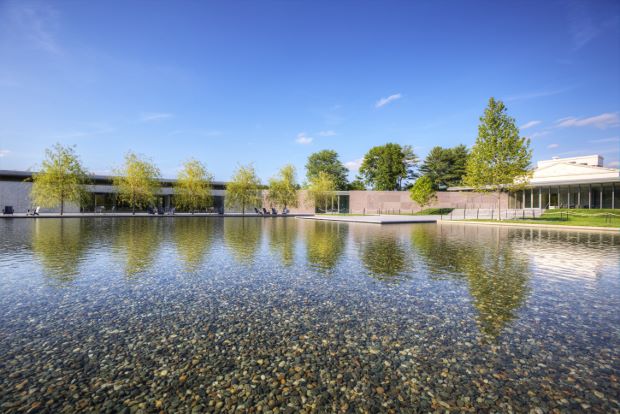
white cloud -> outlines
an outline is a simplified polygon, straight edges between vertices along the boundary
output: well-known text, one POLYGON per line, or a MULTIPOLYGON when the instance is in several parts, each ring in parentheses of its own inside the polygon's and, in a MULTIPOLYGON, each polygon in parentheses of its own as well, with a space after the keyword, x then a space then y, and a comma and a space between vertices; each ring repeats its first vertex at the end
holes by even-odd
POLYGON ((542 121, 538 120, 532 120, 534 121, 530 121, 520 127, 521 130, 527 129, 533 127, 542 123, 542 121))
POLYGON ((11 153, 12 152, 6 149, 0 149, 0 158, 4 157, 11 153))
POLYGON ((550 134, 550 131, 538 131, 540 132, 535 132, 527 136, 528 138, 533 139, 540 138, 550 134))
POLYGON ((550 144, 546 147, 549 149, 552 149, 560 147, 559 146, 559 144, 553 143, 554 144, 550 144))
POLYGON ((333 136, 337 135, 335 131, 331 130, 327 130, 325 131, 321 131, 317 134, 320 136, 325 137, 333 136))
POLYGON ((302 132, 297 135, 297 137, 295 141, 300 144, 305 145, 310 144, 313 140, 313 138, 306 135, 306 133, 302 132))
POLYGON ((170 113, 143 113, 140 118, 140 122, 150 122, 163 120, 168 119, 173 117, 174 115, 170 113))
POLYGON ((618 136, 614 137, 610 137, 610 138, 591 140, 587 142, 591 143, 605 143, 616 142, 620 142, 620 137, 616 137, 618 136))
POLYGON ((612 161, 606 164, 608 165, 606 166, 611 167, 618 167, 620 166, 620 162, 618 161, 612 161))
POLYGON ((376 102, 375 106, 376 108, 380 108, 392 102, 401 98, 403 96, 399 93, 388 96, 387 98, 382 98, 376 102))
POLYGON ((53 54, 61 54, 62 50, 56 39, 55 33, 58 27, 58 12, 48 4, 44 3, 20 3, 16 2, 15 5, 9 12, 13 26, 13 31, 14 35, 21 37, 27 42, 34 47, 53 54))
POLYGON ((585 118, 581 118, 569 117, 560 119, 556 121, 556 127, 576 127, 593 126, 600 129, 606 129, 604 128, 619 126, 620 124, 620 118, 618 113, 604 113, 602 114, 585 118))
POLYGON ((345 162, 345 167, 351 171, 358 171, 361 166, 362 162, 363 162, 363 158, 361 158, 351 161, 345 162))

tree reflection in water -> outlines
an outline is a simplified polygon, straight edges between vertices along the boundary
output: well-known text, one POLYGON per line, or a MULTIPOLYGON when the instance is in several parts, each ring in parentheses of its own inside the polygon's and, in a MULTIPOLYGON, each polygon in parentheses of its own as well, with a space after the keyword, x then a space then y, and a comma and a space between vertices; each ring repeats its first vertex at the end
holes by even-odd
POLYGON ((215 229, 213 218, 197 217, 179 217, 174 219, 174 224, 172 227, 173 238, 179 257, 184 264, 187 272, 194 272, 199 268, 212 245, 215 229))
POLYGON ((121 219, 115 224, 118 229, 116 236, 115 243, 120 252, 125 255, 125 274, 130 277, 145 271, 152 266, 155 257, 163 238, 163 223, 161 219, 157 218, 132 218, 130 219, 121 219))
POLYGON ((379 280, 393 282, 399 282, 406 276, 410 275, 411 266, 411 262, 407 255, 405 243, 401 239, 402 233, 399 226, 395 228, 390 226, 377 227, 374 225, 360 225, 352 228, 353 238, 358 247, 360 256, 364 265, 369 272, 370 276, 379 280))
POLYGON ((493 228, 465 227, 418 226, 414 225, 412 231, 412 244, 416 250, 425 260, 430 273, 439 277, 453 277, 466 279, 478 316, 477 321, 482 333, 491 338, 496 338, 507 324, 516 318, 516 314, 525 301, 529 292, 530 267, 527 258, 514 253, 506 232, 493 228))
POLYGON ((261 224, 262 218, 228 217, 224 219, 224 239, 226 244, 237 261, 246 264, 250 264, 260 246, 261 234, 261 224))
POLYGON ((298 223, 295 219, 281 218, 276 218, 263 221, 269 235, 269 246, 272 251, 279 253, 283 265, 288 266, 292 265, 294 262, 295 247, 298 233, 297 228, 298 223))
POLYGON ((337 222, 321 221, 313 221, 305 226, 306 234, 307 259, 310 264, 322 271, 327 271, 333 269, 342 256, 346 240, 346 231, 348 227, 337 222))
POLYGON ((64 283, 73 281, 78 274, 79 268, 89 247, 93 234, 92 223, 86 220, 66 218, 60 219, 47 218, 43 219, 35 219, 32 236, 32 249, 35 255, 40 261, 47 275, 59 282, 64 283))

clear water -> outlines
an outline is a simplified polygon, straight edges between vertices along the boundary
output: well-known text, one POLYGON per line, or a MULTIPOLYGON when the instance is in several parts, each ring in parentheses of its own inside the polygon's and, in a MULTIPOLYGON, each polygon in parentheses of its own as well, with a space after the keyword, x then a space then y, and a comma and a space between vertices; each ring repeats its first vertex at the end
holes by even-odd
POLYGON ((0 411, 95 412, 425 412, 437 410, 513 412, 619 412, 620 406, 620 234, 433 224, 383 226, 268 218, 156 218, 40 219, 0 220, 0 411))

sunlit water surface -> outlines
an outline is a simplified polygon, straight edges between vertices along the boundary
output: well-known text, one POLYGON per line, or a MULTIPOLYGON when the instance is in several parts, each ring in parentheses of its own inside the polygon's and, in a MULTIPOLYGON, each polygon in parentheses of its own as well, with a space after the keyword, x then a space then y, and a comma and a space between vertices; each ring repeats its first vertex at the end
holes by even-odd
POLYGON ((435 224, 373 225, 263 218, 178 218, 16 219, 0 220, 0 411, 192 412, 397 412, 460 411, 531 412, 619 412, 620 385, 620 234, 435 224))

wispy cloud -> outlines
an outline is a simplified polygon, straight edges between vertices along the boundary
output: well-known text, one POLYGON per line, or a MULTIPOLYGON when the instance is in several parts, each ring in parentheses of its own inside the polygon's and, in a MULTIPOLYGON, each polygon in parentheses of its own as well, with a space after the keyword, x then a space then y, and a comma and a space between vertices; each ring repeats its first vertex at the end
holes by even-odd
POLYGON ((600 129, 604 129, 610 127, 620 126, 620 116, 616 113, 603 113, 595 116, 584 118, 569 117, 560 119, 556 121, 556 127, 580 127, 593 126, 600 129))
POLYGON ((536 91, 528 92, 520 94, 512 95, 505 98, 506 101, 515 101, 526 100, 557 95, 568 91, 573 88, 563 88, 561 89, 557 89, 536 91))
POLYGON ((527 134, 527 138, 534 139, 541 138, 550 134, 550 131, 544 130, 543 131, 535 132, 528 135, 527 134))
POLYGON ((594 144, 601 143, 620 142, 620 137, 616 136, 608 138, 591 140, 587 141, 590 143, 596 143, 594 144))
POLYGON ((172 113, 142 113, 139 120, 141 122, 150 122, 159 121, 171 118, 174 116, 172 113))
POLYGON ((565 2, 568 9, 568 24, 574 51, 581 49, 604 32, 610 28, 617 27, 619 18, 613 9, 608 10, 612 13, 605 13, 603 18, 596 17, 589 9, 591 7, 591 3, 584 1, 565 2))
POLYGON ((358 171, 361 166, 362 162, 363 162, 363 158, 361 158, 351 161, 345 162, 345 167, 351 171, 358 171))
POLYGON ((2 158, 10 154, 11 152, 10 150, 4 149, 0 149, 0 158, 2 158))
POLYGON ((375 104, 375 108, 380 108, 392 102, 401 98, 403 96, 399 93, 388 96, 389 97, 379 99, 375 104))
POLYGON ((12 26, 13 35, 21 37, 31 46, 45 51, 52 54, 61 54, 62 50, 56 38, 56 34, 59 24, 59 12, 48 3, 43 2, 39 3, 27 2, 14 2, 8 12, 12 26))
POLYGON ((534 121, 530 121, 520 127, 520 129, 524 130, 525 129, 531 128, 538 125, 542 123, 542 121, 538 120, 532 120, 534 121))
POLYGON ((303 145, 307 145, 311 143, 313 140, 313 138, 306 135, 306 133, 302 132, 297 135, 296 142, 303 145))
POLYGON ((337 135, 335 131, 331 130, 327 130, 325 131, 321 131, 317 134, 320 136, 325 137, 335 136, 337 135))
POLYGON ((551 144, 550 143, 547 147, 548 149, 552 149, 560 147, 559 146, 559 144, 555 143, 551 144))

